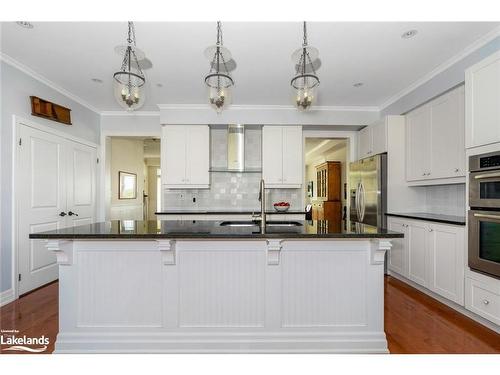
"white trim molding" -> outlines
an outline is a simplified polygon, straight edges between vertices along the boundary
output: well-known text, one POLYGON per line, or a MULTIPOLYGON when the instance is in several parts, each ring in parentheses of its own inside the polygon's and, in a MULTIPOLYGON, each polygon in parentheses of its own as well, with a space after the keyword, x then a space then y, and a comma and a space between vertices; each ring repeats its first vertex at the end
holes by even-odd
POLYGON ((15 300, 15 296, 14 289, 12 288, 9 289, 4 291, 0 293, 0 307, 12 302, 15 300))
POLYGON ((127 111, 104 111, 100 112, 101 116, 118 117, 124 117, 122 116, 131 117, 160 117, 160 111, 131 111, 133 112, 127 111))
POLYGON ((73 241, 55 240, 47 240, 46 248, 50 251, 55 253, 57 260, 58 265, 73 265, 74 259, 73 241))
POLYGON ((500 36, 500 26, 499 26, 483 36, 464 49, 423 76, 405 88, 388 99, 380 105, 379 110, 382 111, 402 98, 418 88, 458 62, 494 39, 500 36))
POLYGON ((0 51, 0 60, 26 74, 72 100, 80 104, 90 110, 100 115, 100 110, 95 107, 80 97, 70 92, 29 67, 25 65, 6 54, 0 51))
POLYGON ((173 105, 167 104, 160 104, 160 124, 224 124, 231 123, 287 125, 332 125, 355 126, 366 125, 379 119, 379 107, 367 106, 344 106, 340 107, 330 106, 321 106, 313 107, 307 112, 300 112, 293 106, 267 105, 233 105, 222 113, 218 114, 206 104, 173 105))

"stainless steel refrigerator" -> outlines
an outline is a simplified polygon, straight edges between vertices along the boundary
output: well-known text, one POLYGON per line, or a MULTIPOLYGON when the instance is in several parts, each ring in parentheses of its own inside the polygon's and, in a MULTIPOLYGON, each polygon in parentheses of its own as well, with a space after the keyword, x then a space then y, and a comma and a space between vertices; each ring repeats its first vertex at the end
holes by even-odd
POLYGON ((357 161, 350 164, 349 178, 350 200, 350 218, 351 222, 357 222, 380 227, 386 227, 386 209, 387 191, 386 187, 387 181, 387 154, 380 154, 357 161))

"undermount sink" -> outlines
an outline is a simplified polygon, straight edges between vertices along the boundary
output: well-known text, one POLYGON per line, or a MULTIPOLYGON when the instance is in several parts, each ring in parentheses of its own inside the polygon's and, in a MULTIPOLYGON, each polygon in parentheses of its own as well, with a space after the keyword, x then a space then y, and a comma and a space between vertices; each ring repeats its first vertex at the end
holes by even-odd
MULTIPOLYGON (((248 227, 259 226, 260 222, 256 221, 224 221, 220 223, 220 226, 243 227, 248 227)), ((269 221, 266 223, 266 227, 294 227, 301 226, 303 225, 299 222, 295 221, 269 221)))

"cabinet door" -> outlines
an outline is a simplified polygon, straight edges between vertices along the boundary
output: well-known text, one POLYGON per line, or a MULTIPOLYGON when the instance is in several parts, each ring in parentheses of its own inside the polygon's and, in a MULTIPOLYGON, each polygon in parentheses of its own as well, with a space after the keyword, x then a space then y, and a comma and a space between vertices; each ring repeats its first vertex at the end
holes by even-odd
POLYGON ((372 130, 370 126, 368 126, 358 132, 358 159, 361 159, 366 157, 370 155, 372 150, 372 130))
POLYGON ((392 218, 388 218, 388 229, 397 232, 403 233, 405 237, 403 238, 396 238, 392 240, 392 246, 388 253, 388 269, 392 272, 394 272, 406 277, 408 276, 407 267, 407 263, 406 259, 407 255, 407 248, 406 244, 407 240, 407 224, 403 221, 398 219, 392 218))
POLYGON ((161 144, 162 152, 162 158, 161 162, 162 172, 162 183, 168 185, 182 185, 186 184, 186 160, 187 134, 186 127, 178 125, 165 125, 162 130, 162 140, 161 144))
POLYGON ((466 174, 463 168, 465 156, 463 117, 462 107, 460 103, 461 96, 460 93, 461 89, 456 89, 430 102, 429 104, 431 113, 431 164, 432 168, 428 177, 433 178, 443 178, 463 176, 466 174))
POLYGON ((429 230, 428 226, 422 222, 408 222, 407 232, 408 234, 408 278, 413 281, 425 287, 428 287, 427 267, 428 269, 428 236, 427 234, 429 230))
POLYGON ((209 149, 210 138, 209 133, 209 127, 204 125, 187 126, 186 140, 187 144, 186 149, 187 154, 186 159, 186 183, 190 185, 209 185, 209 158, 210 160, 209 149))
POLYGON ((385 119, 384 120, 371 126, 372 142, 371 155, 381 154, 382 153, 387 152, 387 125, 385 119))
POLYGON ((465 74, 466 132, 466 142, 467 148, 488 144, 500 141, 500 50, 466 70, 465 74))
POLYGON ((302 127, 298 126, 284 126, 282 133, 283 140, 282 142, 283 154, 282 158, 283 168, 283 185, 294 185, 297 187, 301 187, 303 180, 303 154, 302 150, 303 146, 302 127))
POLYGON ((263 177, 267 185, 279 185, 283 183, 283 138, 282 127, 278 126, 264 126, 263 129, 262 149, 263 177))
POLYGON ((464 299, 464 233, 464 229, 452 226, 433 224, 430 226, 429 239, 429 289, 442 296, 459 304, 463 305, 464 299))
POLYGON ((430 108, 427 104, 411 112, 407 115, 406 128, 406 139, 407 161, 406 172, 408 181, 423 180, 429 178, 431 167, 430 163, 431 139, 430 135, 431 123, 430 108))

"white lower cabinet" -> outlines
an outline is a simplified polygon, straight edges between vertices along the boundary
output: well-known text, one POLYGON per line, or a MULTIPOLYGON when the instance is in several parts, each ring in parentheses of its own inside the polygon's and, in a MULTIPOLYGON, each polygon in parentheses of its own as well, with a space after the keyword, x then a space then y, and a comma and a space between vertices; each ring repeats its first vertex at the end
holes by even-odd
POLYGON ((465 247, 464 243, 465 227, 453 225, 441 224, 419 220, 389 217, 387 227, 391 230, 401 232, 405 235, 404 239, 395 240, 388 256, 388 269, 393 273, 398 274, 460 305, 464 305, 464 259, 465 247))
POLYGON ((407 260, 407 251, 406 253, 407 246, 406 244, 408 232, 407 229, 407 224, 403 220, 396 218, 388 218, 388 229, 393 231, 403 233, 405 238, 396 238, 391 241, 392 245, 391 249, 388 253, 388 263, 387 267, 391 272, 395 272, 405 277, 408 277, 407 260))

